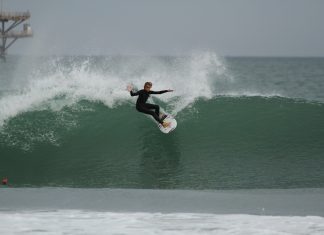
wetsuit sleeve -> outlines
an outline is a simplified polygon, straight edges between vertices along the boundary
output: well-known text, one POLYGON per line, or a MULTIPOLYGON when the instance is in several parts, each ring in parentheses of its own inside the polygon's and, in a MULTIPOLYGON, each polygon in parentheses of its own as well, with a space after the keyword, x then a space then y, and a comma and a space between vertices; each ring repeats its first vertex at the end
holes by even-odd
POLYGON ((160 91, 150 91, 149 94, 162 94, 168 92, 168 90, 164 90, 160 91))
POLYGON ((138 96, 139 95, 139 91, 135 92, 134 93, 131 89, 130 94, 132 96, 138 96))

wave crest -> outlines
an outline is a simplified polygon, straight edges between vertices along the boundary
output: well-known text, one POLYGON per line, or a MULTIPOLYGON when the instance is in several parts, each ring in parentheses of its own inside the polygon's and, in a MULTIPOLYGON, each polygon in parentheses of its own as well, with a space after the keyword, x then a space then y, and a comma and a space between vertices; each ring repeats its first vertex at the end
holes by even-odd
POLYGON ((60 110, 64 107, 73 105, 82 100, 86 100, 94 102, 101 102, 109 108, 113 108, 121 104, 130 102, 134 103, 135 99, 130 97, 126 89, 127 84, 134 84, 139 90, 146 81, 154 82, 154 90, 172 89, 176 92, 153 97, 165 103, 167 111, 175 115, 199 98, 211 99, 214 95, 213 81, 222 75, 226 69, 224 64, 215 53, 208 52, 203 53, 195 53, 188 57, 66 57, 39 59, 29 62, 27 73, 27 82, 20 87, 18 83, 14 86, 20 88, 11 91, 0 98, 0 127, 7 120, 21 113, 29 111, 49 109, 56 111, 60 110))

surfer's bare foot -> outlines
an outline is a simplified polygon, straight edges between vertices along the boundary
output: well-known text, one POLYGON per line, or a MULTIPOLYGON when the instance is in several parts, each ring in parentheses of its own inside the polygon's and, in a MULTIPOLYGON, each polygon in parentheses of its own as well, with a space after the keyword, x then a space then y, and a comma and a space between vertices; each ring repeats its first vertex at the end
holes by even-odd
POLYGON ((163 122, 162 126, 165 128, 170 126, 170 123, 168 122, 163 122))

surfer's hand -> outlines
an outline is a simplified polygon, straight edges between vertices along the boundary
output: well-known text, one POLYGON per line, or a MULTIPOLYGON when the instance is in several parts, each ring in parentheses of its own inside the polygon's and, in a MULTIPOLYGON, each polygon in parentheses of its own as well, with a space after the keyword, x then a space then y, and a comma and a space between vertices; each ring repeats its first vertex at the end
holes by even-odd
POLYGON ((169 92, 173 92, 175 90, 168 89, 167 91, 169 92))
POLYGON ((129 92, 133 90, 133 86, 129 84, 128 86, 127 84, 127 89, 129 92))

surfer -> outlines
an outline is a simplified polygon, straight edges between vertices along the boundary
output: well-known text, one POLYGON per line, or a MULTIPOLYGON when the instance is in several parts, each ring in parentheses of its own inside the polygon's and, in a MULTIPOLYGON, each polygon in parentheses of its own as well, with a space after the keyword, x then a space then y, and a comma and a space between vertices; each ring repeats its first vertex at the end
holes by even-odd
POLYGON ((133 86, 128 84, 127 89, 130 93, 131 96, 139 96, 136 103, 136 109, 140 112, 151 115, 154 119, 164 127, 168 127, 171 123, 162 122, 165 117, 165 116, 161 118, 159 117, 160 113, 160 108, 159 106, 154 104, 146 103, 148 98, 149 98, 150 94, 162 94, 168 92, 172 92, 173 90, 152 91, 151 92, 152 83, 147 81, 144 85, 144 89, 140 90, 136 92, 133 92, 133 86))

